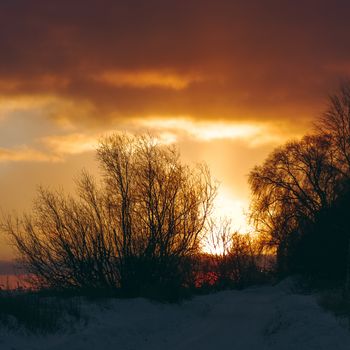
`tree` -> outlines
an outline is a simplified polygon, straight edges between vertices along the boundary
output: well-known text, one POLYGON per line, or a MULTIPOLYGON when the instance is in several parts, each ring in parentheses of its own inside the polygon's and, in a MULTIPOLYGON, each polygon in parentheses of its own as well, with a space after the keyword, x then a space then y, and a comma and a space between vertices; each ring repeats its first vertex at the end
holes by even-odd
MULTIPOLYGON (((338 91, 334 94, 330 96, 330 102, 327 111, 316 121, 316 128, 318 133, 328 135, 332 139, 333 147, 337 165, 337 168, 342 175, 343 179, 342 183, 344 187, 340 190, 345 193, 345 198, 349 198, 350 180, 350 80, 341 85, 338 91)), ((347 262, 346 275, 345 292, 349 298, 350 296, 350 238, 349 226, 348 224, 344 225, 344 219, 343 222, 343 226, 338 225, 338 230, 346 233, 348 243, 347 244, 347 262)), ((342 199, 339 203, 348 203, 347 200, 342 199)), ((338 204, 339 211, 342 212, 342 206, 338 204)))
POLYGON ((350 84, 346 83, 330 97, 328 109, 315 123, 316 129, 314 134, 305 136, 299 141, 290 142, 275 150, 267 159, 262 166, 255 167, 250 174, 249 181, 252 193, 251 217, 261 235, 265 237, 266 243, 277 250, 277 265, 281 272, 301 272, 316 276, 346 280, 346 289, 350 292, 350 249, 349 228, 347 216, 350 190, 350 84))
POLYGON ((216 278, 215 286, 221 288, 219 289, 234 287, 242 288, 253 282, 257 282, 262 275, 263 265, 258 263, 262 258, 261 244, 249 234, 240 234, 238 231, 232 232, 231 225, 231 220, 224 218, 218 221, 210 220, 207 229, 207 233, 205 243, 212 253, 210 256, 210 267, 212 272, 215 272, 216 278))
POLYGON ((338 91, 330 96, 329 105, 325 113, 319 117, 315 124, 317 132, 321 135, 327 135, 331 138, 333 145, 333 150, 338 170, 348 179, 350 175, 350 82, 342 84, 338 91))
POLYGON ((318 213, 332 205, 337 197, 340 178, 339 173, 335 165, 331 139, 326 135, 308 135, 297 141, 290 142, 274 151, 267 159, 262 166, 255 167, 250 174, 249 181, 252 193, 251 218, 261 235, 265 236, 269 245, 277 248, 277 256, 278 266, 281 271, 288 269, 288 257, 293 251, 296 242, 307 228, 315 222, 318 213))
POLYGON ((216 191, 216 186, 211 179, 208 168, 203 165, 191 168, 181 163, 178 152, 175 147, 162 145, 150 136, 132 136, 115 134, 102 140, 96 154, 102 170, 102 178, 100 186, 88 173, 83 173, 77 184, 77 196, 67 196, 59 192, 40 189, 33 213, 19 218, 9 218, 2 226, 12 239, 19 253, 21 260, 36 277, 40 285, 57 288, 111 289, 120 288, 127 293, 139 294, 155 288, 176 289, 185 284, 186 274, 184 268, 192 255, 197 252, 204 225, 211 210, 216 191))

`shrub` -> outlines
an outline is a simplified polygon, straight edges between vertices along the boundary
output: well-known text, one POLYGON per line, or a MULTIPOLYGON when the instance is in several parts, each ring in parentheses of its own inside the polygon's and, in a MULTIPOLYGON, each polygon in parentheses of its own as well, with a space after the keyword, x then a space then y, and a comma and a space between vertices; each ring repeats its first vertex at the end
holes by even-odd
POLYGON ((42 334, 51 333, 64 329, 67 323, 71 325, 81 320, 81 310, 79 298, 67 298, 45 297, 33 292, 2 291, 0 294, 0 322, 3 326, 12 330, 22 330, 33 333, 38 333, 42 334))

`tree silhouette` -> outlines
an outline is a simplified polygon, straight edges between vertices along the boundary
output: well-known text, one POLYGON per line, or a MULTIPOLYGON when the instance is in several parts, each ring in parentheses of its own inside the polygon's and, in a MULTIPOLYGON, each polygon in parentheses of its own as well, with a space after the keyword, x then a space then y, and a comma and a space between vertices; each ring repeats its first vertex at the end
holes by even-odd
POLYGON ((262 246, 258 240, 253 238, 250 234, 241 234, 237 231, 233 232, 231 228, 231 221, 226 218, 219 220, 209 220, 205 243, 207 247, 213 251, 209 258, 210 262, 210 272, 215 272, 216 280, 213 284, 216 288, 223 289, 234 287, 242 288, 251 283, 257 282, 263 278, 265 268, 262 261, 262 246))
POLYGON ((318 133, 322 135, 327 135, 331 138, 333 147, 333 152, 338 169, 347 179, 350 175, 350 82, 342 84, 338 91, 334 94, 330 96, 329 105, 325 113, 319 117, 315 124, 318 133))
MULTIPOLYGON (((329 135, 332 140, 333 147, 338 171, 341 172, 343 179, 343 188, 341 191, 345 193, 342 197, 348 198, 350 178, 350 81, 343 83, 337 93, 330 96, 330 102, 327 110, 319 119, 316 123, 317 133, 329 135)), ((344 225, 344 220, 342 225, 338 225, 338 231, 346 232, 347 240, 347 257, 346 280, 345 292, 350 298, 350 239, 349 224, 344 225)), ((340 203, 349 203, 347 200, 341 199, 340 203)), ((339 203, 337 207, 341 206, 339 203)), ((343 210, 339 209, 341 213, 343 210)))
POLYGON ((250 173, 249 180, 252 193, 251 218, 267 245, 277 251, 277 267, 281 273, 302 272, 310 275, 331 278, 345 279, 350 288, 350 275, 349 240, 349 226, 345 214, 348 201, 350 169, 350 85, 343 85, 338 92, 331 96, 327 111, 315 122, 316 130, 314 134, 305 136, 299 141, 289 142, 272 152, 263 165, 255 167, 250 173))
POLYGON ((91 290, 121 288, 125 293, 132 294, 148 293, 150 289, 164 288, 170 291, 177 289, 186 283, 186 267, 190 256, 197 252, 204 225, 210 212, 216 192, 216 186, 211 179, 207 166, 191 168, 181 163, 176 148, 162 145, 150 136, 132 136, 115 134, 104 139, 100 144, 97 153, 103 176, 100 185, 85 171, 77 182, 77 196, 70 196, 40 188, 33 213, 19 218, 10 218, 2 225, 12 239, 19 253, 21 261, 36 278, 39 285, 54 288, 75 288, 91 290))

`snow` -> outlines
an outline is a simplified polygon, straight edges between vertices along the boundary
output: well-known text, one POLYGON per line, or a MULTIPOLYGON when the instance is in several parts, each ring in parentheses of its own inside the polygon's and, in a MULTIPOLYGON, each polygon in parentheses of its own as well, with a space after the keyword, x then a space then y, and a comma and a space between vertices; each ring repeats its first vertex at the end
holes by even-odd
POLYGON ((318 306, 315 296, 296 294, 289 280, 276 286, 255 287, 241 291, 228 291, 197 297, 179 304, 163 304, 141 299, 113 300, 97 303, 84 301, 82 312, 90 319, 86 324, 82 323, 73 331, 59 332, 53 335, 43 336, 31 336, 2 329, 0 333, 0 350, 32 350, 36 349, 55 350, 67 350, 118 349, 122 350, 143 349, 172 349, 176 350, 189 349, 237 349, 241 350, 266 349, 296 349, 300 350, 309 349, 326 350, 350 349, 350 332, 339 324, 333 315, 324 311, 318 306))

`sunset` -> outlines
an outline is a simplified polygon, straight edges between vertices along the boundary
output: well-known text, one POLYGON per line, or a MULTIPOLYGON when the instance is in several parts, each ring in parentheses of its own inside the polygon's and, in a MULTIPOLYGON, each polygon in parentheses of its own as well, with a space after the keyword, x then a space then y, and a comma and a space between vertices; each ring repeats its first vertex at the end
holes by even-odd
MULTIPOLYGON (((186 4, 160 1, 120 3, 86 1, 70 3, 65 1, 50 3, 44 2, 5 1, 1 6, 0 120, 1 124, 0 177, 1 209, 27 210, 31 205, 37 185, 71 188, 73 179, 83 166, 95 172, 94 150, 100 137, 113 131, 150 132, 165 142, 178 144, 185 162, 207 162, 214 176, 220 183, 219 198, 228 204, 221 214, 232 217, 234 228, 245 226, 245 214, 249 205, 248 173, 252 167, 262 161, 269 151, 289 139, 298 137, 312 128, 311 122, 320 113, 328 95, 349 72, 349 52, 345 49, 348 21, 345 9, 330 13, 327 6, 311 2, 299 9, 293 2, 276 2, 249 4, 234 2, 190 2, 186 4)), ((9 248, 1 248, 0 259, 9 259, 13 255, 9 248)))
MULTIPOLYGON (((338 327, 334 309, 343 305, 346 322, 350 322, 350 227, 347 218, 350 188, 350 88, 349 3, 345 1, 245 1, 91 0, 61 1, 1 0, 0 6, 0 289, 21 289, 25 299, 29 290, 71 296, 102 295, 117 299, 122 310, 128 308, 117 298, 140 298, 177 301, 208 294, 208 304, 220 313, 211 303, 228 290, 233 294, 227 302, 238 308, 240 298, 249 303, 280 293, 279 284, 289 284, 296 277, 307 280, 309 291, 326 286, 326 295, 333 287, 340 299, 318 303, 305 338, 318 336, 317 326, 327 309, 335 317, 324 327, 338 327), (246 296, 244 290, 253 286, 265 288, 259 297, 246 296)), ((91 350, 122 343, 121 349, 172 348, 164 344, 168 341, 176 345, 170 318, 157 309, 160 324, 165 318, 170 328, 158 337, 158 327, 144 333, 153 334, 148 345, 139 339, 134 343, 125 336, 113 340, 108 345, 94 344, 91 350)), ((311 349, 316 343, 302 344, 293 340, 293 332, 283 335, 288 346, 275 336, 273 326, 265 325, 260 333, 269 338, 266 344, 223 342, 223 346, 238 349, 311 349)), ((350 333, 339 326, 329 338, 321 340, 319 348, 349 349, 350 333), (333 348, 335 338, 343 339, 333 348)), ((33 342, 27 348, 23 339, 12 332, 3 348, 34 349, 56 349, 53 345, 33 342)), ((0 293, 0 329, 7 325, 1 309, 14 296, 0 293)), ((180 344, 179 349, 200 349, 199 342, 180 344)), ((287 305, 271 305, 267 309, 289 310, 294 299, 287 305)), ((72 341, 71 348, 91 349, 72 341)), ((247 310, 247 319, 255 317, 253 310, 247 310)), ((203 342, 201 349, 215 348, 203 342)), ((101 314, 106 327, 112 327, 101 314)), ((94 320, 87 326, 95 330, 94 320)))

